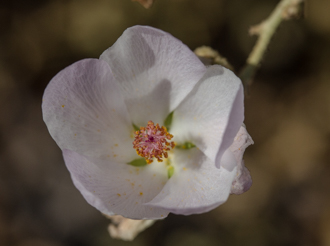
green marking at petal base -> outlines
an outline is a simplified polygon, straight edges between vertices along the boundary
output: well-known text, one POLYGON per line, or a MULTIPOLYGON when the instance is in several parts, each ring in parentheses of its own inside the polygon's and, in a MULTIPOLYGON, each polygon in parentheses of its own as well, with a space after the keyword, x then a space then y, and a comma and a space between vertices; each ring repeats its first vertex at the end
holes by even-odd
POLYGON ((169 179, 173 176, 174 172, 174 167, 173 166, 169 166, 167 172, 168 170, 168 179, 169 179))
POLYGON ((146 160, 144 159, 146 158, 137 158, 139 159, 134 159, 134 160, 126 164, 128 164, 136 167, 140 167, 148 165, 147 164, 146 160))
POLYGON ((139 131, 141 129, 133 123, 132 124, 132 125, 135 131, 139 131))
POLYGON ((164 121, 164 125, 167 129, 168 132, 170 128, 172 123, 173 115, 174 111, 172 111, 166 118, 164 121))
POLYGON ((186 142, 180 145, 176 145, 175 148, 182 149, 190 149, 195 147, 197 146, 190 142, 186 142))

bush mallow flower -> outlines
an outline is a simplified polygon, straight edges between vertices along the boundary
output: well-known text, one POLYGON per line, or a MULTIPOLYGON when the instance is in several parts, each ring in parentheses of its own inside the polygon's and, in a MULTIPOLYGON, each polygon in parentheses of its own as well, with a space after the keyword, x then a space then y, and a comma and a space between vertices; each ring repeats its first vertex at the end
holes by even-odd
POLYGON ((51 135, 63 152, 65 163, 71 175, 74 184, 88 202, 103 213, 109 215, 117 214, 132 219, 162 219, 170 213, 186 215, 203 213, 215 208, 226 201, 230 193, 239 194, 245 192, 251 185, 251 177, 242 160, 244 149, 253 142, 243 124, 244 115, 243 90, 240 80, 233 72, 219 65, 205 67, 193 52, 184 44, 166 32, 148 26, 134 26, 126 30, 113 46, 103 52, 99 59, 84 59, 73 64, 61 71, 51 80, 44 93, 42 107, 44 120, 51 135))

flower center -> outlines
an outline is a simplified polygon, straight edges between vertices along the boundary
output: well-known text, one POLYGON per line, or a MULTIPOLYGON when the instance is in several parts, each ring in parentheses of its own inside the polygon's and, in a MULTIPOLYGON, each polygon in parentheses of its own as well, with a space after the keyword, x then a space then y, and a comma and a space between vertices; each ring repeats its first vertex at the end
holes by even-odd
POLYGON ((149 121, 146 127, 141 127, 140 130, 135 132, 135 138, 133 142, 133 147, 136 151, 138 155, 145 158, 147 163, 149 164, 153 162, 153 158, 157 158, 158 162, 163 162, 162 158, 168 158, 168 152, 171 148, 173 149, 175 145, 173 141, 169 141, 174 137, 169 132, 168 134, 166 127, 162 126, 160 128, 159 124, 154 125, 153 121, 149 121))

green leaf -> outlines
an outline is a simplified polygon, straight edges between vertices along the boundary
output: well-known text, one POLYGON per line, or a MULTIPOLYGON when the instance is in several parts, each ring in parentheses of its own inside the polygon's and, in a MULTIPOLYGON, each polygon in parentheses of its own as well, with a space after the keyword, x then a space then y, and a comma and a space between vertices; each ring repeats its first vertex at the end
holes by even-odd
POLYGON ((182 149, 190 149, 196 147, 193 143, 189 142, 186 142, 180 145, 176 145, 175 148, 182 149))
POLYGON ((173 166, 169 166, 167 172, 168 170, 168 178, 171 178, 173 176, 174 172, 174 167, 173 166))
POLYGON ((164 122, 164 125, 167 129, 168 132, 170 128, 172 123, 173 115, 174 111, 172 111, 166 118, 164 122))
POLYGON ((148 165, 147 164, 146 160, 144 159, 146 158, 139 158, 137 159, 136 159, 126 164, 128 164, 136 167, 140 167, 148 165))
POLYGON ((139 131, 141 129, 133 123, 132 124, 132 125, 135 131, 139 131))

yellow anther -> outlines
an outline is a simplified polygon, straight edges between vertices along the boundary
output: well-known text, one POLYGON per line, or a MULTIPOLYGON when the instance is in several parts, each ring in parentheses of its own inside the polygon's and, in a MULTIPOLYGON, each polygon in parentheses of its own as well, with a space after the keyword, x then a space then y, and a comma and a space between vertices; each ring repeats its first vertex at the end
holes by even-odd
POLYGON ((133 142, 133 147, 135 148, 138 155, 145 158, 148 164, 152 163, 154 157, 160 162, 164 161, 161 159, 169 157, 166 151, 168 151, 171 149, 168 147, 175 147, 174 142, 167 142, 173 138, 173 135, 168 133, 166 127, 162 126, 161 128, 158 123, 155 125, 152 121, 148 121, 147 127, 141 127, 140 130, 135 132, 135 138, 133 142))

